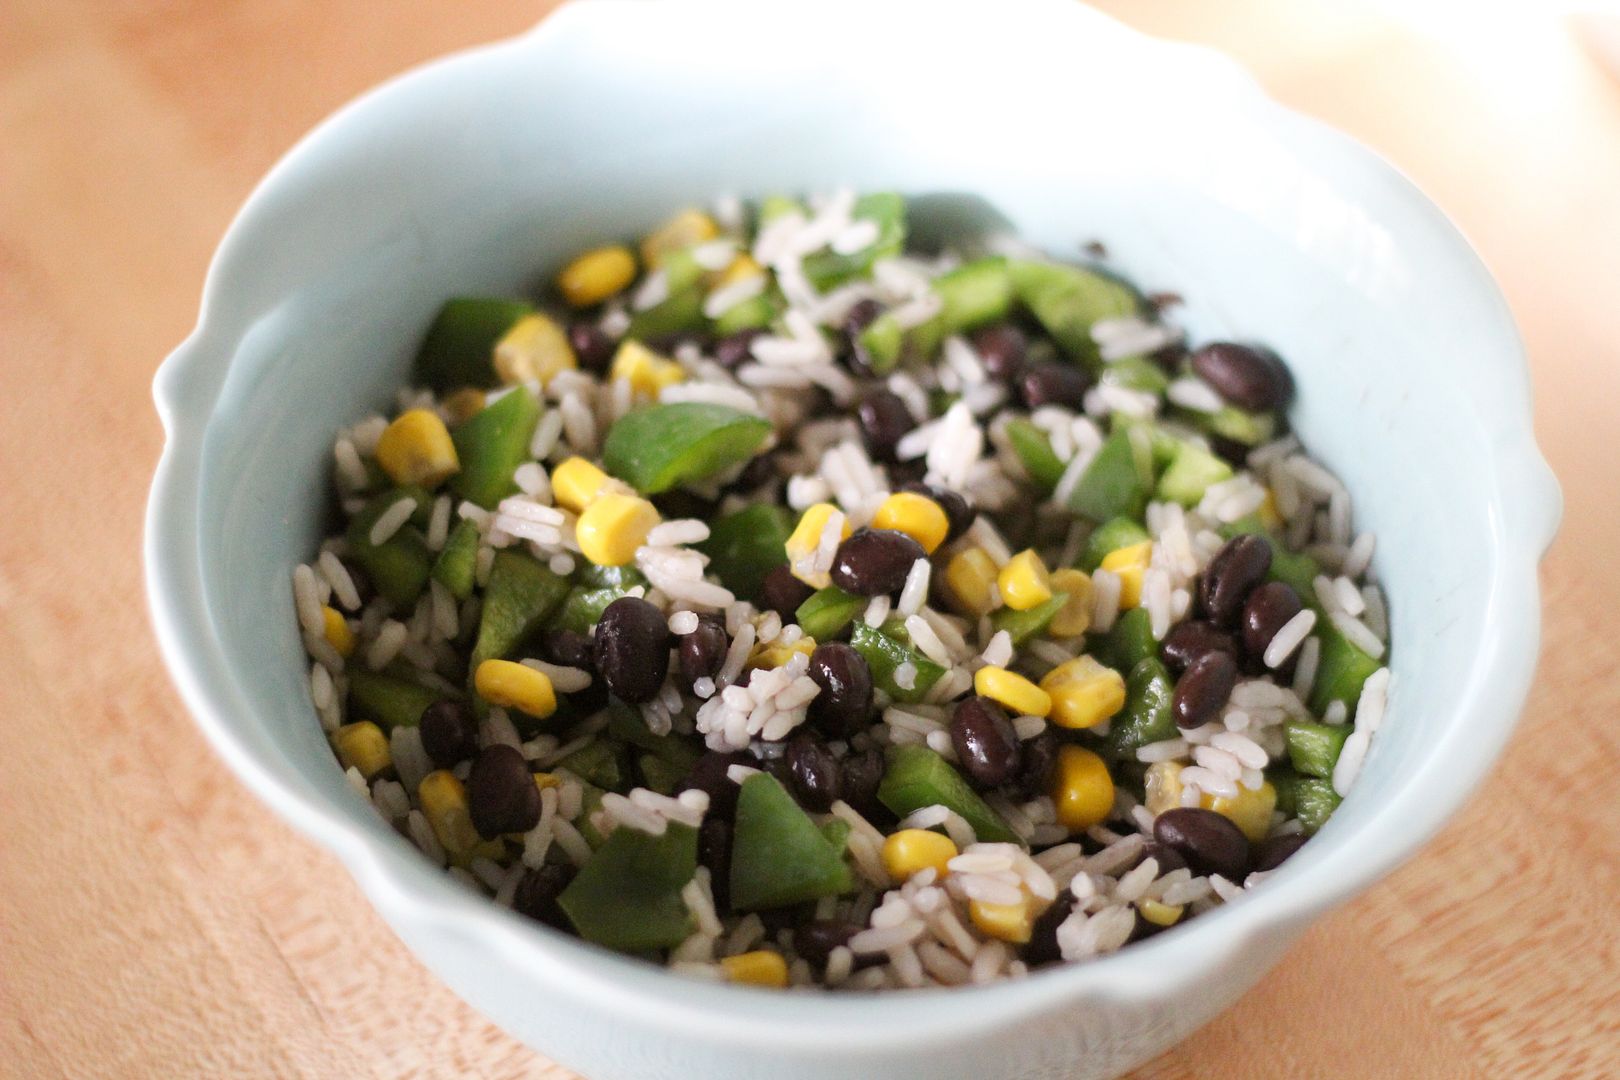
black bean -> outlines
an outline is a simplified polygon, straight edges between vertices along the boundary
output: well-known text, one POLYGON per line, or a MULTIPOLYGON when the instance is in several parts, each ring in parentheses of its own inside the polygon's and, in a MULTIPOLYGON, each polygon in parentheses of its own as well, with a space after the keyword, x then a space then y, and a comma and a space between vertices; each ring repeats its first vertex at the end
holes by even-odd
POLYGON ((897 442, 916 427, 916 422, 904 400, 891 391, 884 389, 868 394, 859 404, 857 411, 863 441, 868 453, 875 462, 894 462, 897 442))
POLYGON ((518 883, 512 899, 513 911, 559 929, 570 930, 571 924, 556 899, 572 880, 576 871, 570 864, 554 863, 525 871, 518 883))
POLYGON ((909 535, 895 530, 863 528, 842 542, 837 549, 830 574, 833 583, 848 592, 863 596, 874 596, 894 593, 902 588, 913 564, 927 555, 921 545, 909 535))
POLYGON ((799 925, 795 930, 793 940, 795 951, 818 972, 825 968, 833 950, 841 946, 847 946, 849 939, 862 929, 859 925, 849 921, 833 919, 820 919, 799 925))
POLYGON ((866 729, 873 706, 873 682, 868 662, 856 649, 844 643, 829 642, 818 645, 811 655, 807 673, 821 690, 808 706, 807 721, 827 737, 846 738, 866 729))
POLYGON ((598 622, 594 636, 594 665, 610 691, 622 700, 632 703, 646 702, 658 694, 667 673, 669 657, 669 634, 665 617, 657 607, 637 597, 621 597, 607 606, 598 622))
POLYGON ((1219 627, 1231 627, 1236 623, 1248 594, 1264 580, 1272 562, 1272 549, 1269 541, 1259 535, 1243 534, 1228 541, 1212 559, 1198 582, 1198 597, 1201 610, 1219 627))
POLYGON ((812 812, 825 813, 842 794, 841 764, 826 746, 807 733, 798 733, 788 743, 786 756, 791 783, 790 790, 802 807, 812 812))
POLYGON ((766 453, 755 456, 729 486, 730 490, 742 493, 751 492, 777 476, 777 466, 773 455, 766 453))
POLYGON ((557 627, 546 630, 540 638, 540 650, 543 660, 559 665, 580 668, 589 671, 594 670, 594 645, 589 636, 565 628, 557 627))
POLYGON ((1258 661, 1279 630, 1303 609, 1303 604, 1297 592, 1288 584, 1281 582, 1269 582, 1252 591, 1242 609, 1241 628, 1244 648, 1251 657, 1258 661))
POLYGON ((1181 305, 1185 301, 1181 295, 1172 291, 1159 291, 1148 294, 1145 298, 1150 306, 1161 312, 1170 308, 1181 305))
POLYGON ((707 812, 700 823, 698 841, 698 862, 710 871, 711 890, 717 909, 722 912, 729 910, 729 874, 732 850, 733 828, 731 820, 707 812))
POLYGON ((539 822, 541 810, 540 792, 525 758, 517 748, 502 742, 485 747, 474 760, 465 785, 470 820, 481 837, 491 840, 503 834, 526 832, 539 822))
POLYGON ((1164 662, 1173 674, 1179 675, 1198 659, 1209 652, 1223 652, 1235 658, 1239 655, 1237 644, 1233 637, 1206 620, 1192 619, 1178 624, 1169 631, 1161 645, 1161 652, 1164 662))
POLYGON ((844 758, 842 782, 845 801, 875 825, 882 829, 884 822, 894 820, 892 815, 876 796, 886 769, 886 763, 882 750, 872 747, 844 758))
POLYGON ((470 705, 461 701, 446 699, 435 702, 424 710, 419 722, 419 733, 425 750, 434 764, 442 768, 448 768, 475 755, 478 749, 478 721, 470 705))
POLYGON ((758 762, 747 753, 706 751, 692 766, 676 787, 676 793, 687 790, 701 790, 710 797, 708 816, 729 818, 735 810, 740 791, 738 785, 729 779, 728 770, 735 763, 757 768, 758 762))
POLYGON ((945 513, 949 525, 944 543, 948 544, 960 537, 972 525, 977 513, 971 503, 964 495, 948 489, 918 481, 903 483, 898 490, 924 495, 937 503, 945 513))
POLYGON ((761 586, 761 598, 764 607, 777 613, 785 623, 795 620, 797 608, 816 591, 794 576, 786 563, 774 568, 765 574, 761 586))
POLYGON ((1059 927, 1073 911, 1077 899, 1065 888, 1054 901, 1034 922, 1029 940, 1022 947, 1020 954, 1025 963, 1033 967, 1060 962, 1062 957, 1056 934, 1059 927))
POLYGON ((860 339, 861 333, 882 314, 884 308, 874 299, 863 299, 855 304, 846 315, 842 329, 848 343, 854 366, 860 370, 872 371, 871 358, 860 339))
POLYGON ((703 677, 712 678, 722 666, 730 644, 723 619, 715 613, 705 613, 699 616, 696 630, 680 638, 677 656, 683 679, 688 685, 703 677))
POLYGON ((1026 358, 1028 343, 1026 336, 1017 326, 1010 324, 1000 324, 981 328, 972 335, 971 341, 981 360, 986 371, 992 378, 1005 383, 1011 383, 1021 374, 1026 358))
POLYGON ((1148 840, 1144 846, 1142 855, 1143 861, 1150 856, 1156 860, 1158 868, 1158 876, 1163 876, 1177 870, 1187 868, 1187 863, 1183 856, 1174 849, 1155 840, 1148 840))
POLYGON ((1175 684, 1172 700, 1172 712, 1176 725, 1183 729, 1196 728, 1218 716, 1235 686, 1238 670, 1236 661, 1227 653, 1215 651, 1202 655, 1188 667, 1175 684))
POLYGON ((602 374, 608 371, 616 347, 614 341, 592 322, 575 322, 568 327, 568 339, 580 367, 593 373, 602 374))
POLYGON ((715 344, 713 354, 717 362, 729 370, 736 368, 749 359, 751 346, 755 340, 764 332, 762 328, 750 328, 737 331, 722 338, 715 344))
POLYGON ((1291 395, 1292 381, 1286 368, 1279 359, 1264 351, 1230 342, 1215 342, 1202 347, 1192 353, 1190 362, 1195 373, 1212 386, 1223 399, 1241 408, 1253 411, 1268 411, 1285 405, 1291 395))
POLYGON ((1240 884, 1249 862, 1249 844, 1243 832, 1229 819, 1211 810, 1191 807, 1177 807, 1161 813, 1154 822, 1154 838, 1184 857, 1190 868, 1201 874, 1218 874, 1240 884))
POLYGON ((1251 854, 1250 871, 1255 872, 1271 871, 1281 865, 1304 845, 1308 838, 1303 832, 1269 837, 1254 845, 1251 854))
POLYGON ((1016 781, 1017 790, 1026 798, 1034 798, 1050 794, 1052 778, 1055 771, 1059 746, 1058 739, 1049 726, 1032 738, 1021 742, 1021 765, 1016 781))
POLYGON ((952 744, 961 766, 975 786, 982 788, 994 788, 1006 783, 1018 773, 1021 762, 1021 749, 1018 736, 1004 710, 991 700, 980 696, 963 699, 955 708, 949 728, 952 744))
POLYGON ((1072 363, 1057 361, 1041 361, 1029 364, 1022 373, 1018 382, 1024 404, 1031 409, 1046 405, 1056 405, 1079 410, 1083 405, 1084 397, 1091 384, 1091 380, 1084 370, 1072 363))

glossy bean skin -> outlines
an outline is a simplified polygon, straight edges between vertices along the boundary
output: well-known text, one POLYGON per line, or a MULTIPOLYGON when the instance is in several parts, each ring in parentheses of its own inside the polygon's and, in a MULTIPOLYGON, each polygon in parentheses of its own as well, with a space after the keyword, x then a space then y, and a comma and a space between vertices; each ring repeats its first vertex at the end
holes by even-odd
POLYGON ((1076 899, 1070 891, 1064 889, 1050 906, 1036 919, 1032 927, 1030 938, 1020 949, 1020 957, 1031 967, 1057 963, 1063 959, 1057 940, 1057 930, 1073 911, 1076 899))
POLYGON ((870 372, 872 368, 871 358, 860 340, 860 334, 883 313, 883 307, 875 300, 868 298, 857 302, 848 312, 842 325, 842 331, 845 337, 852 363, 857 371, 870 372))
POLYGON ((1005 711, 989 699, 974 695, 956 705, 949 728, 952 744, 962 769, 975 786, 984 789, 997 787, 1009 781, 1018 773, 1021 762, 1021 747, 1016 733, 1005 711))
POLYGON ((1005 383, 1013 383, 1023 371, 1028 349, 1028 338, 1017 326, 1010 324, 999 324, 981 328, 975 332, 970 339, 986 371, 992 378, 1005 383))
POLYGON ((539 822, 541 810, 540 792, 522 752, 510 745, 497 743, 484 748, 474 760, 465 784, 470 819, 480 836, 487 840, 506 834, 526 832, 539 822))
POLYGON ((594 646, 590 637, 565 628, 550 628, 543 633, 540 640, 540 651, 543 658, 550 663, 594 671, 594 646))
POLYGON ((874 746, 866 750, 851 754, 844 759, 842 780, 844 800, 881 830, 894 820, 893 814, 877 799, 877 792, 884 775, 886 764, 882 751, 874 746))
POLYGON ((615 600, 604 610, 594 633, 594 659, 596 669, 611 692, 625 702, 639 703, 651 700, 660 691, 668 670, 669 654, 669 632, 664 615, 657 607, 640 598, 627 596, 615 600))
POLYGON ((1016 790, 1025 798, 1034 798, 1049 793, 1057 761, 1059 742, 1053 730, 1049 727, 1034 737, 1023 741, 1021 747, 1021 764, 1015 783, 1016 790))
POLYGON ((758 328, 750 328, 737 331, 722 338, 716 343, 713 354, 717 362, 729 370, 734 370, 749 359, 752 344, 764 331, 758 328))
POLYGON ((772 569, 765 574, 761 587, 761 599, 765 608, 774 611, 786 622, 792 621, 799 606, 813 594, 814 590, 794 576, 787 565, 783 564, 772 569))
POLYGON ((857 415, 865 447, 872 460, 882 463, 894 462, 897 443, 917 425, 906 403, 897 395, 886 389, 868 394, 857 407, 857 415))
POLYGON ((1183 857, 1190 868, 1201 874, 1219 874, 1236 883, 1241 883, 1249 863, 1249 842, 1237 825, 1219 813, 1202 808, 1177 807, 1160 814, 1154 822, 1154 838, 1183 857))
POLYGON ((1260 350, 1229 342, 1216 342, 1204 346, 1192 353, 1190 362, 1194 372, 1212 387, 1226 401, 1243 409, 1260 412, 1276 409, 1286 404, 1292 393, 1292 379, 1285 366, 1273 356, 1260 350))
POLYGON ((1303 832, 1269 837, 1252 847, 1250 868, 1253 873, 1274 870, 1306 844, 1308 838, 1303 832))
POLYGON ((1228 653, 1213 651, 1201 656, 1189 666, 1176 682, 1172 698, 1172 714, 1178 727, 1184 729, 1197 728, 1219 716, 1235 685, 1238 673, 1237 663, 1228 653))
POLYGON ((808 707, 807 719, 811 726, 830 738, 847 738, 866 728, 870 721, 873 707, 874 689, 869 665, 863 656, 851 646, 837 641, 817 645, 811 656, 807 673, 821 690, 808 707))
POLYGON ((1247 599, 1242 612, 1241 627, 1244 649, 1257 663, 1279 630, 1303 609, 1303 603, 1295 590, 1284 582, 1269 582, 1254 590, 1247 599))
POLYGON ((570 325, 567 332, 570 345, 581 368, 599 375, 607 372, 616 346, 612 339, 592 322, 577 322, 570 325))
POLYGON ((938 504, 945 513, 949 525, 944 543, 948 544, 959 538, 971 525, 978 513, 966 496, 948 489, 918 481, 904 483, 898 490, 923 495, 931 499, 938 504))
POLYGON ((738 764, 758 768, 759 762, 744 751, 722 752, 709 750, 699 757, 685 776, 676 786, 676 793, 687 790, 701 790, 709 796, 709 816, 729 818, 734 812, 740 791, 740 786, 730 780, 728 773, 731 765, 738 764))
POLYGON ((1272 550, 1268 540, 1252 534, 1244 534, 1229 540, 1212 559, 1198 581, 1198 598, 1200 608, 1217 627, 1232 628, 1237 622, 1248 594, 1264 581, 1272 560, 1272 550))
POLYGON ((711 891, 718 911, 724 912, 729 910, 729 883, 733 833, 733 825, 729 818, 707 813, 699 826, 698 847, 698 863, 710 871, 711 891))
POLYGON ((1180 675, 1195 661, 1209 652, 1223 652, 1236 659, 1238 655, 1238 645, 1232 635, 1220 629, 1207 620, 1189 619, 1173 627, 1161 642, 1161 655, 1166 665, 1173 674, 1180 675))
POLYGON ((839 762, 825 745, 807 733, 799 733, 789 741, 785 755, 791 782, 790 789, 800 805, 811 812, 824 813, 842 796, 842 770, 839 762))
POLYGON ((557 898, 572 880, 576 871, 570 864, 553 863, 525 871, 513 895, 512 908, 518 913, 558 929, 571 932, 571 924, 557 902, 557 898))
POLYGON ((911 567, 916 560, 926 556, 923 547, 911 536, 894 530, 863 528, 843 541, 836 552, 830 575, 833 583, 848 592, 868 597, 896 593, 904 584, 911 567))
POLYGON ((446 699, 434 703, 424 710, 419 722, 419 733, 425 750, 434 764, 442 768, 448 768, 475 755, 478 751, 478 721, 470 705, 462 701, 446 699))
POLYGON ((1153 857, 1158 865, 1158 876, 1163 876, 1176 870, 1188 868, 1184 857, 1174 849, 1155 840, 1148 840, 1143 849, 1143 859, 1153 857))
POLYGON ((679 639, 677 657, 683 680, 689 684, 700 678, 713 677, 722 667, 730 642, 723 619, 715 613, 700 614, 697 629, 679 639))
POLYGON ((1027 408, 1034 409, 1046 405, 1056 405, 1077 410, 1083 407, 1085 394, 1090 389, 1092 381, 1085 371, 1074 364, 1057 361, 1040 361, 1026 365, 1018 380, 1021 399, 1027 408))

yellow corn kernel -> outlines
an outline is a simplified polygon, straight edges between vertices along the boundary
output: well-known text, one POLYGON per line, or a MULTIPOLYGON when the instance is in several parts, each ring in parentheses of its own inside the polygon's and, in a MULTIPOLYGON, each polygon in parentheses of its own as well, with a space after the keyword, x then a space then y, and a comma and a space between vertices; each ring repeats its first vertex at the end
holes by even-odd
POLYGON ((898 492, 888 496, 875 512, 872 523, 874 528, 893 530, 906 534, 918 542, 928 554, 932 554, 944 541, 949 528, 948 518, 939 504, 926 496, 911 492, 898 492))
POLYGON ((739 253, 715 281, 715 288, 723 288, 754 277, 762 275, 765 271, 762 266, 746 253, 739 253))
POLYGON ((621 566, 632 561, 638 548, 644 544, 648 533, 661 521, 658 512, 651 502, 633 495, 612 492, 598 496, 580 515, 576 527, 576 537, 582 554, 593 563, 603 566, 621 566))
POLYGON ((556 696, 551 680, 545 673, 515 662, 497 659, 488 659, 480 663, 474 674, 474 682, 477 693, 489 703, 502 708, 516 708, 529 715, 544 719, 556 710, 556 696))
POLYGON ((1105 820, 1114 805, 1114 785, 1105 761, 1093 752, 1078 746, 1066 745, 1059 749, 1051 796, 1054 802, 1057 821, 1073 834, 1077 834, 1105 820))
POLYGON ((800 580, 814 588, 824 588, 831 584, 830 576, 825 570, 814 574, 807 569, 810 559, 818 549, 822 536, 832 515, 840 514, 840 541, 852 534, 848 521, 834 505, 829 503, 818 503, 807 507, 785 545, 790 571, 800 580))
POLYGON ((562 778, 554 773, 540 772, 535 772, 534 777, 537 788, 542 791, 548 788, 556 788, 561 786, 562 782, 562 778))
POLYGON ((783 645, 777 642, 758 647, 751 653, 746 667, 768 669, 780 667, 789 662, 795 654, 802 654, 807 657, 812 654, 816 646, 815 638, 803 635, 791 645, 783 645))
POLYGON ((718 226, 710 216, 695 208, 688 208, 677 213, 644 238, 639 246, 643 264, 650 269, 656 268, 668 254, 715 238, 719 232, 718 226))
POLYGON ((1265 495, 1257 512, 1260 522, 1266 529, 1271 530, 1279 529, 1284 523, 1276 504, 1274 493, 1267 487, 1265 495))
POLYGON ((997 569, 992 559, 983 549, 975 547, 960 551, 948 561, 945 571, 945 586, 954 606, 960 614, 976 619, 994 609, 996 602, 995 588, 997 569))
POLYGON ((553 469, 550 477, 554 500, 556 504, 576 514, 581 513, 603 490, 610 480, 607 474, 586 459, 575 456, 564 460, 553 469))
POLYGON ((1154 899, 1141 899, 1136 902, 1137 911, 1149 922, 1162 927, 1173 926, 1182 916, 1185 908, 1181 905, 1170 905, 1154 899))
POLYGON ((1272 813, 1276 807, 1277 791, 1270 781, 1263 781, 1259 789, 1252 790, 1239 785, 1237 795, 1229 797, 1205 794, 1202 799, 1203 807, 1216 812, 1232 820, 1253 844, 1265 839, 1270 829, 1272 813))
POLYGON ((376 724, 369 721, 361 721, 341 726, 331 735, 334 748, 344 768, 354 767, 368 781, 392 764, 389 739, 376 724))
POLYGON ((665 387, 685 380, 685 372, 678 363, 660 356, 635 340, 626 340, 619 346, 611 366, 610 380, 627 380, 635 393, 655 397, 665 387))
POLYGON ((1083 571, 1072 568, 1065 568, 1052 572, 1049 585, 1054 592, 1067 594, 1068 600, 1053 617, 1047 629, 1052 637, 1067 638, 1076 637, 1086 632, 1090 627, 1093 602, 1093 589, 1090 577, 1083 571))
POLYGON ((346 658, 352 654, 355 646, 355 640, 353 632, 345 618, 336 610, 328 605, 322 607, 324 637, 339 655, 346 658))
POLYGON ((1000 667, 986 666, 974 674, 974 686, 977 694, 999 702, 1017 714, 1045 717, 1051 712, 1053 701, 1048 693, 1024 677, 1000 667))
POLYGON ((1057 726, 1072 729, 1090 728, 1115 715, 1124 705, 1126 698, 1125 680, 1117 671, 1104 666, 1088 655, 1083 655, 1056 666, 1041 679, 1040 688, 1049 694, 1051 699, 1050 719, 1057 726))
POLYGON ((626 288, 634 279, 636 272, 635 256, 623 245, 612 245, 585 252, 570 262, 558 275, 557 285, 567 303, 576 308, 593 306, 626 288))
POLYGON ((1139 606, 1144 573, 1150 564, 1152 541, 1143 541, 1108 553, 1101 561, 1100 568, 1115 573, 1121 580, 1119 610, 1126 610, 1139 606))
POLYGON ((1049 571, 1033 549, 1028 549, 1016 555, 1001 568, 997 581, 1001 596, 1006 606, 1015 610, 1028 610, 1046 602, 1052 595, 1049 571))
POLYGON ((451 393, 443 400, 442 405, 450 421, 457 424, 463 423, 479 413, 485 406, 487 397, 484 391, 475 387, 463 387, 451 393))
POLYGON ((722 958, 720 964, 730 982, 773 988, 785 988, 788 984, 788 969, 785 960, 779 953, 768 950, 757 950, 722 958))
POLYGON ((1184 765, 1172 760, 1153 763, 1146 772, 1144 780, 1145 794, 1144 803, 1148 811, 1156 816, 1169 810, 1180 807, 1183 787, 1180 777, 1184 765))
POLYGON ((954 842, 943 834, 924 829, 902 829, 886 838, 881 853, 882 864, 896 883, 903 883, 924 869, 933 868, 936 872, 936 881, 948 875, 948 862, 960 852, 954 842))
POLYGON ((543 386, 560 372, 577 368, 577 360, 564 329, 545 315, 533 314, 524 317, 512 326, 496 345, 494 352, 494 368, 501 381, 509 385, 537 379, 543 386))
POLYGON ((418 797, 424 815, 439 842, 455 864, 464 866, 477 856, 499 858, 504 848, 498 841, 483 841, 471 822, 465 788, 461 780, 448 770, 436 770, 423 778, 418 788, 418 797))
POLYGON ((376 445, 376 461, 396 484, 412 484, 433 488, 460 470, 455 447, 444 423, 436 413, 427 409, 411 409, 402 414, 387 426, 376 445))
POLYGON ((1030 902, 1002 904, 973 899, 969 905, 969 916, 975 927, 987 936, 1011 943, 1021 944, 1029 942, 1033 926, 1034 914, 1030 902))

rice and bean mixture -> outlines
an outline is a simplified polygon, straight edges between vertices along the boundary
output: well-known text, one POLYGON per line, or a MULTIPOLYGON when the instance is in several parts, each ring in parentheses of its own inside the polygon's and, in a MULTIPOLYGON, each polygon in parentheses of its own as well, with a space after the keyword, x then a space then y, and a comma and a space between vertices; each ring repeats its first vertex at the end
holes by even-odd
POLYGON ((878 989, 980 983, 1109 952, 1243 896, 1319 830, 1354 781, 1385 709, 1387 609, 1370 570, 1374 538, 1353 532, 1349 494, 1286 430, 1291 377, 1271 352, 1229 341, 1187 345, 1164 294, 1150 299, 1100 265, 1059 262, 1005 238, 969 238, 947 253, 908 250, 902 197, 842 193, 683 210, 638 243, 586 251, 560 271, 546 307, 506 298, 452 298, 432 322, 394 416, 366 416, 335 439, 335 498, 345 525, 292 577, 315 711, 354 787, 429 858, 500 904, 561 930, 695 976, 760 985, 878 989))

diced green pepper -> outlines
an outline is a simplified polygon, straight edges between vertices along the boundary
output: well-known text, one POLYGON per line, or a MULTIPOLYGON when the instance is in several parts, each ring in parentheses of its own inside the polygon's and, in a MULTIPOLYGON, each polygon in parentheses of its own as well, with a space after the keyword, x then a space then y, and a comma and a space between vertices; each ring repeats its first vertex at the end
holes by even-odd
POLYGON ((1285 765, 1269 767, 1265 773, 1265 779, 1272 784, 1276 792, 1275 810, 1287 816, 1294 816, 1297 806, 1297 786, 1303 779, 1292 769, 1285 765))
POLYGON ((486 659, 507 657, 546 621, 563 601, 569 588, 569 581, 521 549, 509 548, 496 552, 484 595, 477 638, 468 668, 473 671, 486 659))
POLYGON ((442 394, 464 386, 485 388, 495 386, 498 380, 493 366, 493 347, 518 320, 534 312, 534 307, 526 302, 499 298, 452 298, 443 305, 425 335, 414 365, 414 380, 442 394))
POLYGON ((1099 376, 1099 382, 1157 395, 1163 394, 1169 385, 1169 379, 1163 368, 1146 356, 1129 356, 1104 364, 1099 376))
POLYGON ((575 586, 569 591, 554 618, 554 626, 584 636, 589 636, 606 608, 625 594, 624 590, 612 587, 594 588, 575 586))
POLYGON ((1365 680, 1380 668, 1381 663, 1352 642, 1329 620, 1319 619, 1316 632, 1321 642, 1319 663, 1309 702, 1310 709, 1320 716, 1333 701, 1343 701, 1353 717, 1365 680))
POLYGON ((704 294, 700 288, 694 286, 670 296, 656 305, 634 314, 626 331, 626 338, 643 341, 701 329, 706 324, 703 310, 704 294))
POLYGON ((1094 572, 1100 565, 1104 557, 1113 551, 1152 539, 1144 526, 1137 521, 1127 517, 1118 517, 1106 521, 1091 533, 1082 552, 1080 566, 1089 573, 1094 572))
POLYGON ((893 371, 899 364, 902 357, 905 334, 899 322, 892 313, 883 313, 859 334, 859 343, 873 374, 884 375, 893 371))
POLYGON ((1095 522, 1104 522, 1117 517, 1141 518, 1153 485, 1151 464, 1139 461, 1138 449, 1133 445, 1129 429, 1119 429, 1110 435, 1087 467, 1068 500, 1069 509, 1095 522))
POLYGON ((472 594, 476 581, 476 565, 480 536, 477 526, 471 520, 463 519, 450 531, 431 571, 432 577, 446 587, 457 600, 465 600, 472 594))
POLYGON ((603 457, 606 470, 645 494, 657 494, 684 483, 701 480, 752 458, 770 434, 771 424, 762 418, 725 405, 691 402, 654 405, 628 414, 612 426, 604 444, 603 457))
POLYGON ((1300 779, 1294 786, 1295 815, 1301 822, 1307 834, 1314 834, 1323 826, 1342 801, 1329 779, 1300 779))
POLYGON ((888 631, 888 626, 903 627, 898 623, 887 624, 883 630, 871 627, 859 619, 853 624, 851 644, 867 662, 876 686, 898 702, 917 703, 944 673, 944 668, 925 656, 903 639, 903 628, 898 629, 893 637, 888 631), (895 670, 905 663, 911 663, 917 670, 913 684, 909 689, 898 686, 894 680, 895 670))
POLYGON ((734 826, 729 884, 732 907, 746 911, 778 908, 848 892, 854 885, 840 848, 835 847, 774 777, 762 772, 748 777, 740 787, 734 826))
POLYGON ((670 824, 658 837, 630 827, 616 828, 558 897, 558 903, 582 938, 600 945, 624 951, 641 951, 672 947, 688 937, 695 921, 680 893, 693 876, 697 865, 697 830, 685 825, 670 824))
POLYGON ((1128 674, 1145 659, 1158 655, 1158 643, 1152 634, 1150 616, 1144 607, 1136 607, 1120 614, 1108 632, 1090 637, 1090 652, 1099 662, 1124 674, 1128 674))
POLYGON ((487 509, 518 490, 513 477, 516 470, 528 457, 528 447, 543 411, 540 401, 525 387, 517 386, 458 426, 451 434, 462 469, 449 480, 450 491, 487 509))
POLYGON ((1100 319, 1133 315, 1140 311, 1136 293, 1122 283, 1101 273, 1077 267, 1039 261, 1010 260, 1007 267, 1016 295, 1068 355, 1092 367, 1098 366, 1099 354, 1090 334, 1091 326, 1100 319))
POLYGON ((1052 620, 1068 601, 1069 593, 1056 592, 1046 601, 1032 608, 1022 611, 1004 607, 996 611, 990 618, 994 631, 1007 631, 1014 647, 1022 646, 1028 639, 1045 633, 1052 620))
POLYGON ((805 210, 802 203, 793 197, 779 194, 766 195, 760 203, 756 218, 757 228, 762 229, 772 222, 791 213, 805 214, 805 210))
POLYGON ((444 696, 410 680, 370 671, 359 664, 349 667, 349 697, 353 711, 363 717, 374 720, 386 729, 402 726, 416 726, 424 710, 444 696))
POLYGON ((606 838, 597 828, 592 819, 600 809, 605 792, 600 788, 581 778, 576 778, 581 786, 580 812, 573 823, 592 849, 601 848, 606 838))
POLYGON ((1234 472, 1229 464, 1209 451, 1191 442, 1182 442, 1168 466, 1158 480, 1156 495, 1159 499, 1173 501, 1189 507, 1194 506, 1200 501, 1209 486, 1231 478, 1234 472))
POLYGON ((781 313, 784 303, 769 291, 731 306, 713 321, 712 331, 717 338, 722 338, 744 330, 753 329, 762 329, 771 325, 781 313))
POLYGON ((835 639, 868 605, 868 598, 848 593, 836 586, 829 585, 813 594, 800 605, 795 614, 795 621, 807 635, 819 642, 835 639))
POLYGON ((647 751, 662 761, 678 769, 682 777, 701 756, 701 752, 681 737, 672 734, 658 735, 649 730, 639 711, 625 703, 615 700, 610 703, 607 732, 613 738, 647 751))
POLYGON ((695 547, 710 558, 709 569, 737 596, 747 598, 757 597, 766 573, 787 561, 785 544, 795 524, 791 513, 781 506, 762 503, 750 506, 721 518, 710 525, 710 537, 695 547))
POLYGON ((642 785, 655 792, 665 795, 673 794, 675 787, 687 775, 685 770, 651 753, 644 753, 637 757, 637 768, 642 780, 642 785))
POLYGON ((873 263, 879 259, 898 255, 902 250, 906 231, 904 199, 897 193, 879 192, 860 196, 850 213, 853 219, 874 221, 878 227, 878 236, 873 243, 855 252, 844 254, 826 250, 807 255, 802 262, 802 268, 806 277, 817 290, 824 292, 838 285, 870 273, 873 263))
POLYGON ((936 752, 922 745, 911 744, 892 747, 888 753, 887 769, 879 787, 878 798, 891 811, 902 818, 920 809, 934 805, 942 805, 960 816, 972 826, 979 842, 1005 842, 1021 844, 1021 840, 993 809, 975 792, 958 770, 936 752))
POLYGON ((852 831, 852 827, 847 821, 837 817, 830 817, 819 826, 822 835, 833 848, 841 854, 845 851, 849 835, 852 831))
POLYGON ((630 781, 628 756, 622 743, 612 739, 598 738, 560 760, 557 765, 601 789, 623 793, 631 786, 630 781))
POLYGON ((1205 430, 1248 446, 1256 446, 1272 438, 1276 425, 1275 415, 1268 413, 1258 413, 1250 412, 1228 405, 1211 414, 1192 414, 1195 423, 1205 430))
POLYGON ((1353 729, 1350 724, 1330 725, 1308 721, 1291 721, 1286 726, 1285 732, 1289 756, 1295 770, 1304 775, 1320 778, 1330 778, 1343 746, 1353 729))
POLYGON ((398 611, 407 611, 413 606, 425 587, 433 564, 433 557, 421 532, 412 524, 401 525, 383 544, 375 545, 370 542, 370 533, 378 518, 400 499, 400 491, 389 491, 375 497, 351 519, 346 535, 351 555, 384 598, 398 611))
POLYGON ((1125 706, 1113 719, 1105 744, 1114 757, 1131 758, 1141 746, 1175 737, 1178 731, 1171 709, 1174 685, 1167 669, 1155 655, 1138 662, 1127 678, 1127 694, 1125 706))
POLYGON ((626 592, 637 586, 647 585, 647 579, 633 566, 628 564, 620 566, 602 566, 586 561, 576 572, 576 577, 580 584, 590 588, 610 588, 626 592))
POLYGON ((1005 257, 992 256, 965 263, 935 278, 930 284, 931 289, 941 300, 941 309, 935 316, 912 330, 908 337, 907 345, 916 357, 932 357, 945 337, 1006 318, 1011 308, 1013 292, 1005 257))
POLYGON ((1050 493, 1062 477, 1066 465, 1052 450, 1049 435, 1031 421, 1016 416, 1005 423, 1005 432, 1012 447, 1033 483, 1045 493, 1050 493))

